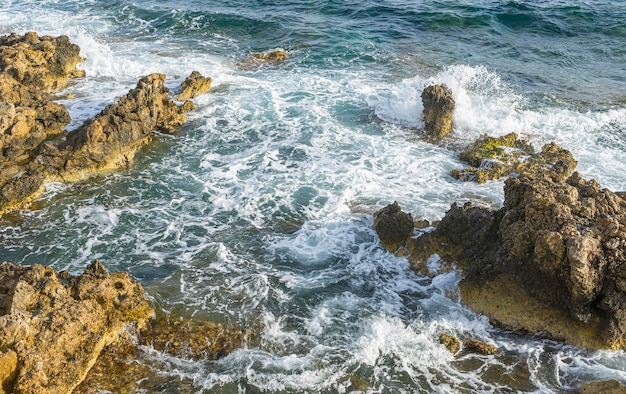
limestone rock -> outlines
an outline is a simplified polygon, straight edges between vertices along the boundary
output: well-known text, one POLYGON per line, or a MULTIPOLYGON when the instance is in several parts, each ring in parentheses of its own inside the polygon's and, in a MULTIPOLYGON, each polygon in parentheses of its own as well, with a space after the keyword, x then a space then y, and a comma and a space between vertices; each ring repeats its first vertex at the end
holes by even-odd
POLYGON ((286 52, 282 50, 277 50, 266 53, 257 53, 253 55, 254 58, 268 62, 275 62, 282 61, 286 60, 288 56, 287 52, 286 52))
POLYGON ((181 101, 191 99, 208 92, 211 88, 212 79, 209 77, 205 77, 201 75, 198 71, 193 71, 185 80, 181 85, 182 89, 182 93, 175 98, 181 101))
POLYGON ((280 63, 286 60, 289 56, 287 52, 282 50, 275 50, 265 53, 256 53, 249 57, 238 62, 238 67, 244 70, 250 70, 261 66, 265 64, 269 64, 280 63))
POLYGON ((5 262, 0 265, 0 352, 14 352, 17 357, 17 374, 8 391, 15 393, 70 393, 83 379, 104 347, 116 341, 128 325, 143 326, 153 313, 145 298, 142 287, 125 273, 109 273, 100 262, 95 261, 80 276, 72 276, 66 272, 58 273, 50 268, 39 265, 21 266, 5 262))
POLYGON ((17 376, 18 366, 17 362, 18 362, 17 354, 12 350, 5 351, 7 352, 0 351, 0 393, 4 394, 5 393, 10 394, 12 390, 14 382, 17 376))
POLYGON ((395 252, 401 246, 405 244, 407 240, 413 233, 414 225, 412 215, 403 212, 396 201, 375 213, 375 217, 373 225, 382 243, 388 251, 395 252))
POLYGON ((76 70, 75 66, 83 60, 79 55, 80 47, 70 42, 67 36, 52 37, 48 36, 39 37, 36 32, 29 32, 22 36, 15 34, 0 37, 0 68, 5 73, 11 76, 24 85, 37 87, 45 91, 57 90, 66 85, 68 79, 84 75, 84 73, 76 70))
POLYGON ((560 147, 555 143, 546 144, 542 148, 541 152, 535 153, 533 147, 527 141, 520 139, 516 133, 510 133, 500 137, 492 137, 485 134, 480 137, 472 144, 464 149, 458 157, 472 167, 454 170, 450 173, 454 178, 469 181, 474 181, 481 183, 508 175, 513 174, 546 172, 553 178, 563 181, 571 175, 577 164, 570 152, 560 147))
POLYGON ((164 85, 166 75, 157 73, 146 76, 139 81, 136 88, 131 90, 116 103, 109 105, 93 119, 87 121, 79 128, 69 133, 65 142, 59 146, 59 152, 43 154, 40 160, 53 165, 56 161, 62 163, 62 167, 45 169, 53 179, 57 177, 64 180, 82 177, 86 174, 127 165, 131 162, 137 149, 150 141, 154 130, 171 132, 186 121, 186 116, 182 110, 176 106, 168 96, 168 90, 164 85), (51 160, 56 156, 63 156, 63 160, 51 160))
POLYGON ((447 350, 448 350, 453 354, 454 354, 458 353, 461 347, 461 343, 460 343, 459 339, 452 335, 446 333, 442 333, 439 338, 440 343, 445 346, 447 350))
MULTIPOLYGON (((175 357, 197 360, 215 360, 223 357, 254 339, 254 333, 250 330, 234 327, 227 327, 222 324, 207 321, 193 320, 173 316, 167 317, 162 313, 158 313, 156 318, 150 321, 145 328, 119 342, 107 347, 85 379, 77 388, 77 392, 95 392, 99 390, 107 390, 113 392, 122 392, 155 391, 172 379, 160 375, 157 370, 168 366, 159 364, 152 358, 150 364, 145 360, 142 346, 147 346, 175 357)), ((171 391, 182 392, 194 392, 192 381, 182 380, 171 391)))
POLYGON ((451 90, 444 84, 442 85, 432 85, 425 88, 421 95, 423 106, 423 117, 425 124, 425 131, 428 137, 435 140, 439 140, 452 131, 452 124, 455 107, 455 102, 452 96, 451 90))
POLYGON ((588 383, 583 385, 578 392, 581 394, 626 394, 626 388, 623 384, 616 380, 608 380, 610 381, 605 381, 588 383))
MULTIPOLYGON (((478 312, 485 314, 495 323, 508 328, 540 333, 576 345, 591 348, 626 349, 626 201, 619 195, 601 187, 593 180, 584 180, 577 172, 564 179, 570 168, 568 163, 547 168, 541 166, 505 181, 505 199, 503 208, 495 210, 468 203, 463 206, 453 205, 434 231, 407 240, 405 246, 414 268, 419 270, 429 256, 436 253, 445 261, 455 264, 464 273, 460 285, 462 301, 478 312)), ((550 154, 557 150, 552 144, 542 151, 550 154)))

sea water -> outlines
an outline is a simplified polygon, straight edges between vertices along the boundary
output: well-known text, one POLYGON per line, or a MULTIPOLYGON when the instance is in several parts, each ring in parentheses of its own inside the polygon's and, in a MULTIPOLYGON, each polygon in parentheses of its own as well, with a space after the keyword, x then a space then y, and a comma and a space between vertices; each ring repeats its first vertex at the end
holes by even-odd
POLYGON ((86 78, 74 82, 64 91, 75 98, 60 101, 71 111, 71 130, 134 87, 141 76, 163 72, 173 92, 193 69, 213 78, 213 92, 195 99, 198 109, 175 135, 157 135, 154 142, 140 151, 132 167, 73 184, 50 183, 34 209, 8 214, 0 222, 0 259, 25 264, 41 263, 79 274, 91 260, 101 259, 110 270, 128 270, 165 311, 257 329, 257 342, 218 361, 188 361, 145 349, 143 361, 171 382, 161 392, 176 392, 182 378, 197 392, 349 392, 354 390, 388 393, 437 392, 568 392, 590 381, 616 379, 626 384, 626 355, 622 352, 591 352, 535 337, 498 329, 459 302, 458 271, 427 278, 410 271, 407 261, 383 251, 372 228, 372 213, 395 200, 417 219, 439 220, 453 202, 475 201, 495 209, 503 203, 503 182, 465 183, 450 178, 449 171, 463 166, 456 150, 482 134, 501 135, 516 131, 537 147, 552 140, 571 151, 579 162, 577 170, 612 190, 626 190, 626 9, 623 1, 406 1, 251 1, 7 0, 0 4, 0 33, 66 34, 80 46, 86 78), (421 90, 431 83, 445 83, 452 89, 457 105, 451 142, 435 146, 421 138, 421 90), (454 357, 438 341, 441 332, 478 338, 501 349, 499 355, 454 357), (246 61, 252 54, 276 49, 288 51, 286 62, 248 67, 246 61))

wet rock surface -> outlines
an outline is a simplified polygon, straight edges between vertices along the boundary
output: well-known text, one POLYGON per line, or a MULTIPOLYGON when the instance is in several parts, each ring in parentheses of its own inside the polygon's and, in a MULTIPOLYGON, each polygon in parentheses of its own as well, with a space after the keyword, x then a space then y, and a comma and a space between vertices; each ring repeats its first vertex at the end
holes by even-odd
POLYGON ((480 137, 472 144, 467 147, 460 153, 459 158, 471 166, 467 168, 453 170, 450 175, 457 179, 482 183, 512 174, 532 174, 544 171, 549 172, 551 177, 564 182, 578 164, 570 152, 553 143, 543 145, 541 152, 535 152, 531 144, 514 133, 511 133, 500 137, 492 137, 485 134, 480 137))
POLYGON ((253 331, 235 327, 231 327, 208 321, 192 320, 180 317, 168 316, 160 312, 157 317, 149 322, 145 328, 104 349, 101 356, 83 382, 76 388, 75 393, 92 393, 104 390, 112 392, 194 392, 193 381, 188 378, 172 379, 172 377, 155 371, 168 369, 165 365, 159 365, 168 359, 177 358, 199 361, 217 360, 246 345, 249 341, 254 340, 253 331), (161 353, 162 357, 148 357, 156 352, 161 353))
MULTIPOLYGON (((129 165, 138 149, 150 141, 155 130, 171 133, 186 121, 186 113, 196 108, 188 99, 180 108, 173 102, 165 85, 165 75, 156 73, 145 77, 116 103, 109 105, 95 117, 67 134, 65 140, 60 141, 59 137, 66 133, 64 127, 72 120, 65 106, 53 102, 51 91, 65 86, 70 78, 85 76, 76 66, 82 59, 77 45, 70 43, 66 36, 56 37, 40 36, 31 32, 21 36, 14 34, 0 38, 0 214, 9 210, 25 206, 42 191, 46 181, 69 181, 82 179, 95 173, 129 165)), ((212 80, 194 71, 182 84, 181 101, 208 92, 212 80)))
POLYGON ((435 140, 439 140, 448 134, 452 131, 452 124, 455 107, 455 102, 452 96, 452 91, 444 84, 442 85, 433 85, 426 87, 423 91, 421 96, 423 105, 423 117, 425 124, 425 131, 428 138, 435 140))
POLYGON ((82 380, 104 347, 117 341, 128 326, 143 326, 153 313, 145 298, 142 287, 125 273, 109 273, 100 262, 96 261, 87 267, 83 275, 73 276, 66 272, 58 273, 49 267, 39 265, 23 266, 5 262, 0 265, 0 358, 4 361, 0 370, 0 379, 5 392, 16 393, 70 393, 82 380))
MULTIPOLYGON (((464 277, 460 285, 463 302, 501 326, 514 329, 535 332, 576 345, 591 348, 626 349, 626 230, 626 201, 618 194, 602 188, 596 181, 583 179, 578 173, 570 174, 573 164, 568 159, 564 164, 557 160, 547 168, 539 165, 537 172, 529 171, 505 181, 505 200, 503 208, 496 210, 468 203, 463 206, 454 204, 434 231, 407 240, 405 247, 416 270, 422 270, 429 256, 436 253, 445 261, 461 269, 464 277)), ((550 143, 543 151, 548 155, 561 149, 550 143)), ((407 231, 403 230, 396 235, 399 240, 407 231)))
POLYGON ((409 237, 413 234, 414 224, 413 219, 411 214, 403 212, 397 202, 391 204, 375 213, 375 218, 373 226, 379 236, 380 241, 388 251, 393 252, 397 251, 400 247, 404 245, 409 237))
POLYGON ((176 98, 178 100, 187 100, 209 92, 211 88, 212 79, 209 77, 205 77, 197 71, 193 71, 185 80, 181 85, 182 91, 176 98))

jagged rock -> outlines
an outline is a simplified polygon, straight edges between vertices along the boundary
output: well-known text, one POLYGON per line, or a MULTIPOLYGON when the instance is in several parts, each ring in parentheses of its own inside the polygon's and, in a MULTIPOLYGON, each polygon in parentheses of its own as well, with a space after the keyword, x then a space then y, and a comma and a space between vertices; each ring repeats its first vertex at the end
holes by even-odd
MULTIPOLYGON (((104 349, 103 353, 85 379, 76 389, 78 393, 105 390, 113 392, 122 392, 155 391, 167 384, 171 378, 160 375, 156 369, 163 366, 156 365, 154 360, 149 364, 142 358, 144 354, 141 346, 149 346, 170 356, 195 360, 217 360, 244 346, 249 341, 254 339, 253 331, 235 327, 231 328, 217 323, 173 317, 167 317, 162 313, 158 313, 156 318, 150 321, 144 329, 104 349)), ((193 381, 182 380, 170 390, 178 392, 193 392, 193 381)))
MULTIPOLYGON (((185 113, 196 108, 188 99, 180 109, 168 96, 168 89, 164 86, 165 74, 153 74, 140 79, 136 88, 131 90, 116 103, 108 106, 93 119, 87 121, 77 129, 69 133, 64 141, 55 141, 71 119, 65 107, 52 101, 51 90, 64 87, 69 79, 84 75, 76 66, 82 59, 79 55, 79 48, 65 36, 55 38, 48 36, 39 37, 36 33, 31 32, 21 36, 15 34, 0 37, 0 149, 0 214, 12 209, 25 206, 43 189, 46 181, 67 181, 81 179, 94 173, 129 165, 139 147, 151 141, 153 130, 172 132, 186 121, 185 113)), ((194 97, 209 90, 211 80, 194 71, 183 84, 183 96, 194 97)))
POLYGON ((118 272, 109 274, 100 262, 94 261, 80 276, 73 276, 66 272, 58 273, 49 267, 39 265, 23 266, 5 262, 0 265, 0 353, 5 355, 14 352, 17 358, 16 375, 12 382, 8 382, 5 391, 15 393, 70 393, 83 379, 104 347, 116 341, 128 326, 143 326, 153 313, 144 296, 143 288, 126 274, 118 272))
POLYGON ((482 183, 512 174, 547 172, 553 177, 562 181, 571 175, 577 164, 570 152, 560 147, 554 142, 543 146, 541 152, 535 153, 533 148, 527 141, 518 138, 517 133, 510 133, 501 137, 491 137, 485 134, 480 137, 471 145, 467 147, 460 153, 459 158, 473 167, 462 169, 456 169, 451 172, 451 176, 457 179, 482 183))
POLYGON ((242 60, 238 63, 238 67, 244 70, 250 70, 258 67, 264 64, 271 63, 279 63, 285 61, 288 57, 288 53, 282 50, 276 50, 265 53, 258 53, 254 54, 248 58, 242 60))
POLYGON ((448 350, 453 354, 454 354, 458 353, 461 347, 461 343, 460 343, 459 339, 452 335, 446 333, 442 333, 439 338, 440 343, 445 346, 447 350, 448 350))
POLYGON ((139 81, 136 88, 131 90, 116 103, 109 105, 93 119, 87 121, 79 128, 69 133, 64 143, 59 146, 58 152, 44 153, 39 160, 53 166, 46 169, 50 177, 65 180, 84 177, 86 174, 127 165, 131 162, 137 149, 150 141, 154 130, 171 132, 186 121, 186 116, 182 110, 176 106, 167 94, 169 90, 164 85, 166 75, 157 73, 146 76, 139 81), (63 164, 56 169, 53 163, 63 164), (59 160, 60 155, 63 159, 59 160))
MULTIPOLYGON (((462 270, 463 276, 460 286, 462 300, 473 309, 488 316, 492 322, 508 328, 540 333, 582 347, 626 349, 626 229, 626 201, 620 195, 602 188, 594 180, 586 181, 577 172, 565 180, 571 164, 557 165, 547 168, 539 166, 537 172, 530 171, 505 181, 505 201, 502 209, 494 210, 468 203, 463 206, 453 205, 434 231, 407 240, 405 248, 415 269, 420 270, 430 255, 435 254, 462 270)), ((551 144, 544 151, 550 154, 557 149, 551 144)))
POLYGON ((39 37, 36 32, 29 32, 22 36, 15 34, 0 37, 0 69, 5 73, 16 79, 20 83, 29 86, 33 86, 48 92, 59 89, 65 86, 69 78, 84 76, 84 71, 76 70, 75 66, 83 60, 79 55, 80 49, 78 45, 72 44, 67 36, 52 37, 48 36, 39 37))
POLYGON ((399 247, 405 244, 407 240, 413 233, 414 225, 412 215, 403 212, 397 202, 395 202, 374 213, 375 218, 373 226, 377 233, 381 242, 389 252, 393 252, 397 251, 399 247))
POLYGON ((286 52, 282 50, 277 50, 266 53, 257 53, 253 55, 253 58, 268 62, 275 62, 282 61, 286 60, 288 56, 287 52, 286 52))
POLYGON ((175 98, 181 101, 190 99, 205 93, 209 92, 211 88, 212 79, 209 77, 205 77, 201 75, 198 71, 193 71, 185 80, 181 85, 182 89, 182 93, 175 98))
POLYGON ((492 355, 498 353, 498 350, 496 346, 481 341, 474 338, 467 338, 463 340, 463 351, 467 353, 477 354, 484 355, 492 355))
POLYGON ((440 85, 432 85, 425 88, 421 95, 423 106, 423 117, 425 124, 425 132, 428 137, 435 140, 439 140, 452 131, 452 124, 455 107, 455 102, 452 96, 451 90, 444 84, 440 85))

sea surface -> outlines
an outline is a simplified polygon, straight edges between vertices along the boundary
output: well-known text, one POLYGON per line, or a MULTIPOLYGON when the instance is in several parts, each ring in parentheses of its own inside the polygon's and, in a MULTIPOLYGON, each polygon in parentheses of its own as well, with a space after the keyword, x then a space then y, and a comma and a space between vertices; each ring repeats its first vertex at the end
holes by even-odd
POLYGON ((536 148, 552 140, 571 151, 579 162, 577 171, 614 191, 626 189, 626 2, 602 0, 483 1, 391 0, 285 0, 160 1, 101 0, 5 0, 0 3, 0 34, 32 32, 67 36, 80 46, 86 78, 74 82, 62 93, 75 98, 62 100, 72 114, 71 130, 134 87, 139 78, 153 72, 165 73, 173 93, 193 69, 213 78, 213 92, 195 99, 198 109, 175 135, 157 135, 154 142, 141 150, 131 168, 71 184, 51 183, 32 209, 5 215, 0 221, 0 259, 26 264, 42 263, 78 274, 94 259, 101 259, 110 271, 127 270, 142 283, 150 297, 170 313, 257 329, 258 341, 218 361, 188 361, 144 348, 144 361, 166 381, 156 391, 212 393, 431 393, 568 393, 591 381, 614 379, 626 384, 626 353, 587 350, 494 327, 459 301, 457 271, 427 278, 410 271, 407 261, 385 252, 372 229, 372 213, 395 200, 417 219, 440 220, 453 202, 476 201, 495 208, 503 203, 503 182, 465 183, 450 178, 449 171, 464 166, 458 159, 458 148, 485 133, 498 136, 514 131, 530 139, 536 148), (444 145, 434 145, 422 139, 421 90, 432 83, 446 83, 452 90, 457 106, 453 136, 444 145), (498 355, 454 357, 438 341, 441 332, 477 338, 501 349, 498 355), (250 67, 251 54, 282 48, 290 54, 286 62, 250 67))

